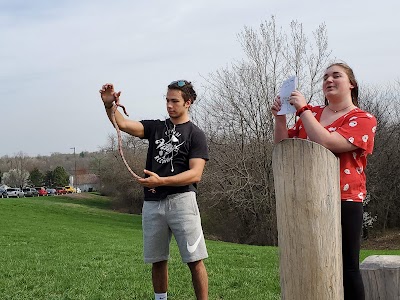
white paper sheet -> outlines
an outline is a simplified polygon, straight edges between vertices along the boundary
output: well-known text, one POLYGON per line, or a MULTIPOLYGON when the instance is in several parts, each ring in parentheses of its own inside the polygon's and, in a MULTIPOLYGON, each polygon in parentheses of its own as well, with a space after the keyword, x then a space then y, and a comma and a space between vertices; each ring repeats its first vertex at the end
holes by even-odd
POLYGON ((292 76, 283 82, 280 91, 280 99, 282 104, 281 109, 277 114, 278 115, 284 115, 293 113, 297 112, 294 106, 290 105, 289 100, 289 98, 292 92, 297 89, 297 82, 298 80, 296 76, 292 76))

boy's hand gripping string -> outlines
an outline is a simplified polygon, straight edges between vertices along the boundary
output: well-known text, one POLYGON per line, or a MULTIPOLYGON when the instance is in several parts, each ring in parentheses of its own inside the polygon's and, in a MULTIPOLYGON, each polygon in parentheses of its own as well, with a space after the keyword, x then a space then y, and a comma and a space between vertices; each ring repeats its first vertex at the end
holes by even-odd
MULTIPOLYGON (((111 89, 111 94, 114 98, 116 100, 112 101, 117 105, 113 105, 111 109, 111 121, 117 132, 118 144, 118 151, 126 167, 131 174, 135 179, 139 179, 143 178, 141 177, 134 172, 132 170, 128 164, 124 156, 122 148, 122 139, 121 132, 118 125, 116 120, 115 113, 118 107, 118 106, 122 108, 125 115, 129 116, 126 110, 125 106, 121 105, 119 101, 119 97, 121 93, 121 92, 116 93, 113 89, 113 85, 111 84, 107 84, 103 86, 102 90, 99 91, 102 95, 107 89, 111 89)), ((155 187, 151 189, 148 190, 151 191, 149 192, 156 193, 155 187)))
POLYGON ((118 142, 118 151, 121 156, 124 163, 128 170, 135 179, 139 179, 142 178, 132 171, 132 170, 129 166, 124 156, 122 149, 122 139, 121 132, 118 125, 116 120, 115 113, 118 107, 119 106, 123 108, 124 114, 128 116, 125 107, 119 103, 119 97, 122 92, 114 92, 114 88, 112 84, 108 83, 103 85, 99 92, 106 108, 107 109, 111 109, 111 113, 110 117, 111 121, 117 132, 118 142), (111 107, 107 107, 105 103, 112 104, 111 107), (115 102, 116 105, 113 104, 115 102))

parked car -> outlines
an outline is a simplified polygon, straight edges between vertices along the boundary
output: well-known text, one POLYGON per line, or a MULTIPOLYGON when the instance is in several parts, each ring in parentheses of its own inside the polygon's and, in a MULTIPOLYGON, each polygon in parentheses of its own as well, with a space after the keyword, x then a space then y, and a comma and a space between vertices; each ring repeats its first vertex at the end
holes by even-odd
POLYGON ((49 189, 46 189, 47 193, 48 196, 57 195, 57 193, 56 189, 51 188, 47 188, 49 189))
POLYGON ((65 186, 64 188, 67 192, 68 193, 76 193, 76 189, 71 186, 65 186))
POLYGON ((34 197, 39 196, 39 195, 38 191, 34 188, 25 188, 21 191, 23 191, 25 195, 25 197, 34 197))
POLYGON ((67 194, 67 191, 63 188, 65 187, 56 187, 56 190, 58 195, 63 194, 67 194))
POLYGON ((19 188, 7 188, 7 191, 8 197, 16 197, 18 198, 25 197, 25 195, 23 191, 19 188))
POLYGON ((0 198, 8 198, 8 194, 6 190, 7 189, 0 188, 0 198))
POLYGON ((35 188, 38 192, 39 196, 47 196, 47 192, 45 188, 43 187, 35 187, 35 188))

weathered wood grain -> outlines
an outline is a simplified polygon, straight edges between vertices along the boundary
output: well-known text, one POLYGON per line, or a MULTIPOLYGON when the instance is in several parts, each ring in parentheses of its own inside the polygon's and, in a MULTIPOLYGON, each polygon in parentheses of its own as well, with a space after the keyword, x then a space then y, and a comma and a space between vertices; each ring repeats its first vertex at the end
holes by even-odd
POLYGON ((343 299, 343 290, 341 244, 340 199, 339 168, 339 161, 333 153, 320 145, 306 140, 296 139, 286 139, 275 146, 273 153, 273 167, 275 187, 280 261, 280 276, 282 299, 291 300, 322 300, 338 300, 343 299))
POLYGON ((396 255, 373 255, 368 257, 360 264, 360 268, 365 289, 366 300, 400 300, 400 256, 396 255))

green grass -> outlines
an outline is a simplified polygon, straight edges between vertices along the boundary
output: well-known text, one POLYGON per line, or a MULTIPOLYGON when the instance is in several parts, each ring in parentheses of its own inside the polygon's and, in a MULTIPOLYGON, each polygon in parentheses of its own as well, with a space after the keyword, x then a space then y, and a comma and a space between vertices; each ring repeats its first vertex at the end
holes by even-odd
MULTIPOLYGON (((0 199, 0 299, 149 299, 153 299, 151 280, 151 266, 143 263, 141 217, 109 211, 110 203, 107 198, 93 194, 84 199, 77 199, 66 197, 55 197, 12 199, 0 199)), ((212 241, 206 241, 210 257, 206 262, 206 266, 209 273, 210 299, 280 299, 278 264, 278 250, 274 247, 266 247, 242 245, 212 241)), ((172 242, 171 257, 169 266, 170 278, 169 299, 181 300, 194 299, 189 270, 181 261, 175 242, 172 242)), ((363 257, 374 254, 400 254, 400 251, 363 251, 363 257)))

